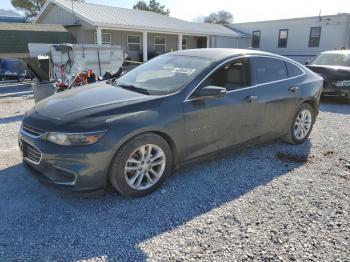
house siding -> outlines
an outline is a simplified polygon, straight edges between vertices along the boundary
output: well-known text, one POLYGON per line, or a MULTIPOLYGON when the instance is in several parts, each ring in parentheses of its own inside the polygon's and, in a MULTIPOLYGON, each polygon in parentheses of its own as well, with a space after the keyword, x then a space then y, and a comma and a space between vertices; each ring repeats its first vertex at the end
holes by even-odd
MULTIPOLYGON (((253 31, 257 30, 261 31, 260 44, 259 50, 280 54, 294 59, 302 63, 324 51, 329 50, 339 49, 342 47, 350 48, 349 29, 350 15, 346 14, 341 14, 341 15, 314 17, 292 19, 282 20, 244 23, 232 24, 230 27, 248 34, 252 34, 253 31), (309 47, 309 39, 311 27, 321 27, 321 34, 319 47, 309 47), (280 29, 288 29, 288 39, 286 48, 278 48, 278 37, 280 29)), ((251 40, 242 47, 243 48, 247 48, 251 46, 251 40)))

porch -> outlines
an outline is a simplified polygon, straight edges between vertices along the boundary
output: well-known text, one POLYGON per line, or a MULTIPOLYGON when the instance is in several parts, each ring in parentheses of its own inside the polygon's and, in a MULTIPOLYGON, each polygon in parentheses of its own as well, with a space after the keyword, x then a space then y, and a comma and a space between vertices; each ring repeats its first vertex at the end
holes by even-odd
POLYGON ((128 60, 140 62, 144 62, 158 55, 179 50, 210 47, 210 36, 202 35, 198 35, 178 34, 166 32, 156 32, 121 30, 97 27, 96 30, 82 30, 75 35, 74 30, 70 31, 75 37, 78 43, 95 44, 102 44, 119 45, 124 49, 128 56, 128 60))

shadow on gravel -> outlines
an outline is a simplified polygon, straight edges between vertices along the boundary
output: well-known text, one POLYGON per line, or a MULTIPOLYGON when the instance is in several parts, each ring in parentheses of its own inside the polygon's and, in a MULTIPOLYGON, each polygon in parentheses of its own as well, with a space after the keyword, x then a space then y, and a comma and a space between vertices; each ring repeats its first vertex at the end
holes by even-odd
POLYGON ((350 102, 339 98, 322 98, 321 101, 320 110, 324 112, 338 113, 343 114, 350 114, 350 102))
POLYGON ((303 145, 293 146, 287 145, 277 142, 263 146, 256 147, 239 152, 228 152, 222 158, 211 159, 195 165, 177 170, 163 187, 155 193, 139 199, 128 199, 113 192, 109 192, 94 196, 88 195, 69 194, 46 187, 36 182, 21 165, 13 166, 1 171, 0 180, 0 241, 3 247, 0 251, 0 261, 2 249, 5 257, 15 260, 23 257, 30 260, 40 258, 49 261, 72 261, 102 257, 110 261, 142 261, 147 259, 147 254, 138 246, 142 243, 165 232, 173 230, 193 219, 230 202, 288 172, 305 164, 308 160, 311 144, 308 140, 303 145), (296 155, 301 156, 302 161, 288 161, 288 155, 296 155))
POLYGON ((24 116, 25 115, 17 115, 15 116, 8 117, 2 118, 0 118, 0 124, 9 124, 7 123, 22 121, 22 120, 24 116))

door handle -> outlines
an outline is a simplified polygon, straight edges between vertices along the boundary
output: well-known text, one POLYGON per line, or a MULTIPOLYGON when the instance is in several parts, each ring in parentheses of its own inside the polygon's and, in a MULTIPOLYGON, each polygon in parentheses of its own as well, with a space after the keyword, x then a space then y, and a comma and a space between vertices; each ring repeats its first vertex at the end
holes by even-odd
POLYGON ((299 87, 295 86, 292 86, 288 88, 288 91, 294 93, 299 90, 299 87))
POLYGON ((255 102, 256 101, 258 97, 256 96, 249 95, 251 96, 247 96, 246 101, 250 103, 255 102))

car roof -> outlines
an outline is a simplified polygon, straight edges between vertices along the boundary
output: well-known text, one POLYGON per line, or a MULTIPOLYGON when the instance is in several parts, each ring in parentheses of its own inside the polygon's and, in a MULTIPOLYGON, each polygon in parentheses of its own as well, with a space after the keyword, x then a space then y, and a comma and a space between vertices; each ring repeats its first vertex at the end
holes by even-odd
POLYGON ((207 58, 216 61, 235 56, 246 55, 264 55, 281 58, 281 56, 274 54, 251 49, 246 49, 224 48, 200 48, 198 49, 190 49, 168 53, 168 55, 176 55, 189 56, 207 58))
POLYGON ((331 51, 327 51, 320 53, 323 54, 341 54, 350 55, 350 50, 329 50, 331 51))

